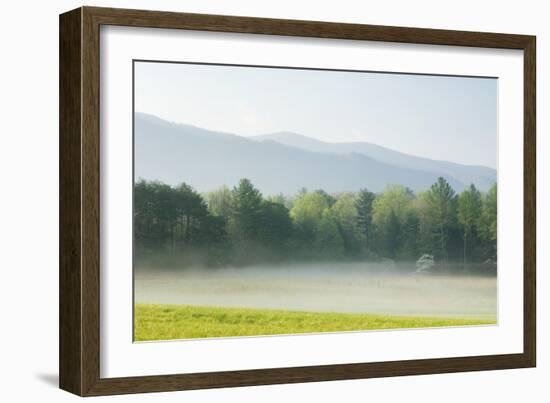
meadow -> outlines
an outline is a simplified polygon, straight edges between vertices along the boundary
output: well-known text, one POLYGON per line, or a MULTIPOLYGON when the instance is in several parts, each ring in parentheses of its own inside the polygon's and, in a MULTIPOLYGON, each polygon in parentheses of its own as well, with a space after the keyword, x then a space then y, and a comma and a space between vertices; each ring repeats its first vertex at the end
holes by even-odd
POLYGON ((135 304, 135 341, 149 341, 217 337, 272 335, 367 330, 430 328, 437 327, 483 325, 495 323, 489 319, 475 319, 401 316, 323 312, 288 311, 281 310, 174 305, 135 304))

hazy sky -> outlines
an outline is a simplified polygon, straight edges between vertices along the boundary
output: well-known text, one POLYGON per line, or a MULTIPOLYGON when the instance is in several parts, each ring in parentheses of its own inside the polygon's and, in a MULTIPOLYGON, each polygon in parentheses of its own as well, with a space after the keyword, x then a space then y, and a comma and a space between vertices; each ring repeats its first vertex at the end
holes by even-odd
POLYGON ((366 141, 414 155, 472 165, 483 165, 496 168, 497 150, 497 79, 430 76, 352 72, 345 72, 164 63, 135 62, 135 111, 152 114, 174 122, 189 124, 208 129, 249 136, 285 131, 293 132, 328 142, 366 141))

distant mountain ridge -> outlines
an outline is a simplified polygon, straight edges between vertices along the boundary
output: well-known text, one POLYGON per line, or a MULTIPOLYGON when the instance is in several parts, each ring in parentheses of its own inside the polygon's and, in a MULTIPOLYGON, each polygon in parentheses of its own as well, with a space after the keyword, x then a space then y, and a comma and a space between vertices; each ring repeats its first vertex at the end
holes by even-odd
POLYGON ((366 142, 355 142, 333 143, 324 142, 291 132, 280 132, 256 136, 252 138, 261 141, 273 141, 310 151, 321 152, 328 152, 340 154, 353 153, 360 153, 382 162, 405 168, 435 172, 442 176, 449 175, 465 185, 473 183, 482 190, 487 190, 496 180, 496 171, 489 167, 473 165, 466 165, 440 160, 435 160, 403 153, 378 145, 366 142))
POLYGON ((440 176, 445 177, 457 192, 472 183, 482 190, 487 190, 496 180, 496 171, 489 168, 468 166, 442 161, 435 161, 401 153, 368 143, 326 143, 292 133, 278 133, 250 138, 228 133, 216 132, 189 125, 172 123, 151 115, 135 113, 135 179, 159 180, 174 186, 184 181, 199 191, 210 191, 223 185, 234 186, 240 178, 247 177, 266 195, 282 193, 290 196, 304 187, 310 190, 323 189, 329 192, 356 191, 363 187, 379 193, 388 184, 401 184, 415 191, 425 190, 440 176))

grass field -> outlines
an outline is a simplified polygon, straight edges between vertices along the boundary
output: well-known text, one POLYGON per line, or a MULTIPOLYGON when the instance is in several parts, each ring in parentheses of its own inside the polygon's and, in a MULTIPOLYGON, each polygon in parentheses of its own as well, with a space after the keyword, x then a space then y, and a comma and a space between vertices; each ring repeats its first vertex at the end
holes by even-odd
POLYGON ((208 307, 204 306, 135 304, 135 341, 165 340, 214 337, 248 336, 364 330, 394 329, 477 325, 486 324, 494 324, 496 320, 425 317, 392 316, 365 314, 291 311, 263 309, 208 307))

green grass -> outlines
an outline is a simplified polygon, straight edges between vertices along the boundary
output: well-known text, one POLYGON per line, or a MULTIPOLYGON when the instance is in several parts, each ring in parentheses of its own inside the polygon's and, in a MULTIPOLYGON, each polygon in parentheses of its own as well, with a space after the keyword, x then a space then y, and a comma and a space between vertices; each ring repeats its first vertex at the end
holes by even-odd
POLYGON ((135 341, 164 340, 215 337, 248 336, 345 331, 408 328, 455 326, 494 324, 495 320, 425 317, 391 316, 368 314, 358 314, 292 311, 261 309, 212 307, 200 306, 135 304, 135 341))

